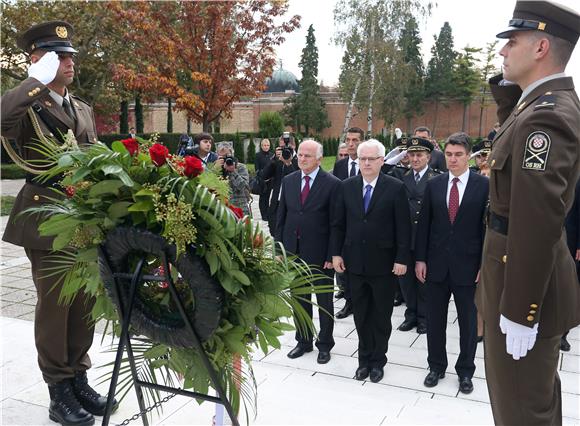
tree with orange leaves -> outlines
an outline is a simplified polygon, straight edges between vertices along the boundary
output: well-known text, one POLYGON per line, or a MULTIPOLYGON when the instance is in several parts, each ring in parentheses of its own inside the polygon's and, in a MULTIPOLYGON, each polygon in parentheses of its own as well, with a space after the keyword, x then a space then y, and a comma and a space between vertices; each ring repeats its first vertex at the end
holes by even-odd
POLYGON ((111 2, 107 5, 118 18, 119 27, 124 33, 128 52, 134 60, 129 63, 119 64, 114 67, 114 78, 123 81, 125 87, 141 92, 146 98, 153 99, 161 97, 174 99, 175 110, 185 111, 189 119, 202 124, 204 131, 208 131, 210 124, 222 117, 231 117, 232 103, 244 97, 257 96, 262 90, 275 62, 274 47, 283 43, 285 35, 298 28, 300 17, 295 15, 288 20, 280 22, 288 8, 287 1, 270 1, 248 0, 244 1, 227 1, 111 2))

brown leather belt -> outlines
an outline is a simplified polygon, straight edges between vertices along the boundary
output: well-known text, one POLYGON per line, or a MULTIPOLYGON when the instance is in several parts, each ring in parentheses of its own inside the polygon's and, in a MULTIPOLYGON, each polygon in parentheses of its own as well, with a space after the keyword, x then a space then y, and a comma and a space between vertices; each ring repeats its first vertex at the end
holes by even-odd
POLYGON ((490 212, 488 223, 488 227, 493 230, 503 235, 507 235, 508 229, 509 219, 505 217, 496 214, 492 212, 490 212))

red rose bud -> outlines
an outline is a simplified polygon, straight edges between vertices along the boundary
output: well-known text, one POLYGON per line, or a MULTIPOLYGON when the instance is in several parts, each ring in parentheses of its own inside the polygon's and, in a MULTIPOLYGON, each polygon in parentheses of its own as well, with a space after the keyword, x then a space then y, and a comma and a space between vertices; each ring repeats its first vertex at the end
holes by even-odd
POLYGON ((168 148, 158 143, 154 143, 149 150, 150 155, 153 162, 158 168, 165 164, 168 156, 169 152, 168 148))
POLYGON ((134 138, 131 138, 122 140, 121 141, 131 156, 133 156, 137 153, 139 149, 139 145, 138 141, 134 138))
POLYGON ((76 190, 74 186, 66 186, 65 189, 65 193, 68 198, 72 198, 74 195, 76 190))
POLYGON ((240 208, 233 205, 228 205, 228 206, 230 209, 238 219, 242 219, 244 215, 243 210, 240 208))
POLYGON ((184 173, 187 177, 192 178, 197 176, 201 174, 204 170, 202 161, 196 156, 193 155, 185 157, 184 162, 185 162, 184 169, 184 173))

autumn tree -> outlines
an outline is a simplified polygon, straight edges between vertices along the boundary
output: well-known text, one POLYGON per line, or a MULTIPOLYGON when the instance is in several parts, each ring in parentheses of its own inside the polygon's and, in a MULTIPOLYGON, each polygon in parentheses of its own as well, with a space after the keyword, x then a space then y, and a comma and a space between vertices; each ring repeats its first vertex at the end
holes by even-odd
POLYGON ((148 98, 172 97, 176 110, 185 111, 189 119, 202 124, 204 131, 208 131, 211 122, 230 117, 233 103, 243 97, 258 95, 264 87, 265 78, 270 75, 275 61, 274 48, 282 43, 285 35, 298 27, 300 17, 294 16, 287 20, 282 19, 288 7, 285 1, 268 2, 257 0, 249 0, 243 2, 223 1, 217 2, 185 1, 163 2, 111 2, 108 6, 114 13, 125 39, 132 43, 131 63, 118 65, 115 69, 115 77, 133 90, 138 90, 148 98))

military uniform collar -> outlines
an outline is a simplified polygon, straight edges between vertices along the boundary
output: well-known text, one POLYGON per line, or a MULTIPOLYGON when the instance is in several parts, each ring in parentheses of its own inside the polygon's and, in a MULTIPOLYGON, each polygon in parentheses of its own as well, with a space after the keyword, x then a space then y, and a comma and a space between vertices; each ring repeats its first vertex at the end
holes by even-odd
POLYGON ((551 95, 551 91, 564 90, 574 90, 574 85, 571 77, 562 76, 563 72, 558 74, 555 74, 546 79, 541 79, 533 83, 526 89, 527 94, 525 97, 521 97, 514 111, 515 111, 514 116, 518 115, 537 98, 542 95, 551 95), (527 89, 533 85, 531 91, 527 91, 527 89), (540 82, 538 85, 534 84, 540 82))
POLYGON ((51 89, 49 87, 49 94, 58 105, 62 106, 63 102, 63 99, 66 99, 70 104, 70 98, 68 90, 65 91, 65 95, 64 97, 59 94, 51 89))
POLYGON ((518 104, 528 96, 535 88, 548 81, 558 78, 562 78, 566 77, 566 75, 563 71, 562 73, 558 73, 547 76, 533 82, 526 87, 523 91, 518 101, 518 104))

